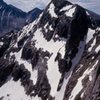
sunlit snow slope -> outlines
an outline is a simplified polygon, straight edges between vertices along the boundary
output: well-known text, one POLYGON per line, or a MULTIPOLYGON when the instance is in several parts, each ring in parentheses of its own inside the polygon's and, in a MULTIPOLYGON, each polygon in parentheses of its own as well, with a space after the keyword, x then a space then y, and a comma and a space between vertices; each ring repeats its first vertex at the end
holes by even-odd
POLYGON ((20 32, 16 33, 10 33, 0 38, 0 99, 3 100, 60 100, 98 100, 100 91, 99 89, 100 83, 99 84, 100 77, 99 73, 100 73, 100 46, 100 28, 96 25, 95 20, 92 19, 90 14, 83 8, 77 5, 72 4, 65 0, 58 0, 59 2, 52 0, 41 15, 32 23, 24 27, 20 32))

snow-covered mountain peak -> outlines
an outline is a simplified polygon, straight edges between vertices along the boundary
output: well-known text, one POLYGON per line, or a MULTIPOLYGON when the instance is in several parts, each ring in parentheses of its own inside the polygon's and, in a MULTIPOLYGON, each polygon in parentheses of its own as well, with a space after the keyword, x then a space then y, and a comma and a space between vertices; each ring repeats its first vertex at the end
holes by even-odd
MULTIPOLYGON (((90 91, 95 92, 99 85, 94 86, 93 83, 97 84, 99 80, 99 67, 100 55, 99 57, 100 49, 100 32, 99 27, 94 25, 95 19, 93 20, 91 15, 83 8, 78 5, 74 5, 66 0, 60 0, 57 3, 56 0, 52 0, 43 12, 38 19, 23 28, 20 32, 16 33, 10 33, 6 35, 0 39, 0 99, 6 100, 10 99, 11 100, 40 100, 79 100, 77 99, 84 100, 90 100, 87 98, 91 97, 90 91), (90 84, 90 89, 89 87, 90 84)), ((92 100, 98 100, 94 99, 92 100)))

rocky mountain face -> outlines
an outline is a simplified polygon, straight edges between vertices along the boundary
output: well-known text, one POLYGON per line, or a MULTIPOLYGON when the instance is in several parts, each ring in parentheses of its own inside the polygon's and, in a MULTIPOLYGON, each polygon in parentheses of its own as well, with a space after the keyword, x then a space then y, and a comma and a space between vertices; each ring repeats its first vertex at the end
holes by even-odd
POLYGON ((32 23, 24 27, 22 30, 17 33, 12 32, 0 38, 0 100, 56 100, 99 100, 100 98, 100 41, 100 29, 97 25, 94 18, 90 14, 87 10, 78 5, 75 5, 65 0, 52 0, 41 15, 40 14, 39 18, 32 23))
POLYGON ((26 21, 28 24, 32 22, 37 18, 39 17, 40 13, 43 13, 41 12, 43 11, 38 8, 34 8, 34 9, 28 12, 27 15, 26 19, 28 19, 26 21))
POLYGON ((25 26, 25 24, 30 23, 36 19, 42 11, 40 9, 36 8, 27 13, 22 11, 22 10, 19 9, 11 5, 6 4, 3 0, 0 0, 0 35, 4 35, 4 34, 9 32, 13 30, 16 31, 17 31, 25 26))

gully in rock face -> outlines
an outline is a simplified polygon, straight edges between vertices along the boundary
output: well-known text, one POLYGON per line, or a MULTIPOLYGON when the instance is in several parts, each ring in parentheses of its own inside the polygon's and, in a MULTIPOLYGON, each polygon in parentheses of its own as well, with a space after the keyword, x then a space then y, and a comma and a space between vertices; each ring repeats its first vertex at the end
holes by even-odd
POLYGON ((88 11, 87 15, 87 10, 76 4, 75 5, 65 0, 52 0, 46 8, 42 13, 37 20, 25 26, 22 30, 17 33, 12 32, 0 38, 0 51, 2 51, 0 54, 0 98, 14 100, 71 100, 99 100, 100 95, 100 86, 99 82, 100 78, 99 71, 100 73, 100 54, 100 29, 98 25, 93 22, 97 21, 88 11))

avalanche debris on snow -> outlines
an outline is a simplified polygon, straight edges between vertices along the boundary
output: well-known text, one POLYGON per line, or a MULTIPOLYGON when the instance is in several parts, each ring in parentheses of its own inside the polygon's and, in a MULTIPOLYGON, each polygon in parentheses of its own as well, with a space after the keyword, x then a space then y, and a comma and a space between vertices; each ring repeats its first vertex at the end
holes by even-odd
POLYGON ((1 42, 0 42, 0 47, 5 43, 1 42))
POLYGON ((73 5, 69 5, 64 7, 59 11, 65 11, 70 9, 70 7, 71 9, 73 5))
POLYGON ((93 41, 93 43, 92 43, 90 48, 88 50, 90 53, 92 49, 95 45, 96 43, 96 37, 93 41))
POLYGON ((95 50, 95 51, 97 54, 100 50, 100 44, 95 50))
POLYGON ((87 43, 92 39, 95 32, 96 31, 89 28, 88 31, 86 43, 87 43))

